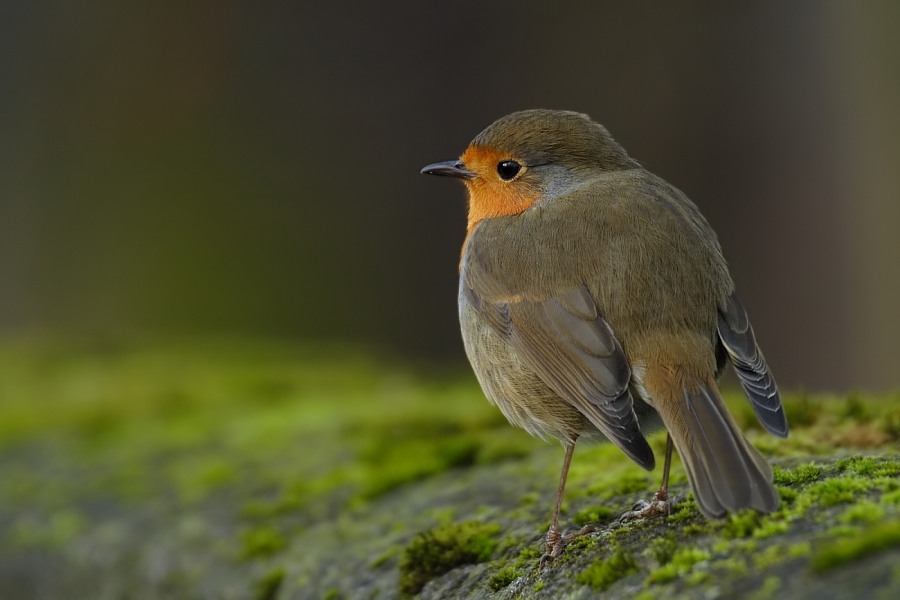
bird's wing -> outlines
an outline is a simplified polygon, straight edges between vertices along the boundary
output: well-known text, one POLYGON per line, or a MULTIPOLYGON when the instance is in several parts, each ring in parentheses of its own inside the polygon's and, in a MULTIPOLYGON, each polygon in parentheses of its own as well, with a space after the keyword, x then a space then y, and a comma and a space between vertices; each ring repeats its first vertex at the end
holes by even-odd
POLYGON ((766 430, 781 438, 788 436, 788 425, 777 387, 762 353, 757 344, 745 309, 732 291, 724 306, 720 306, 718 312, 718 335, 732 362, 735 370, 759 420, 766 430))
POLYGON ((599 314, 595 303, 586 287, 580 286, 542 298, 527 298, 511 294, 489 297, 478 293, 470 281, 464 280, 465 292, 471 305, 496 333, 514 348, 523 362, 539 376, 546 385, 590 420, 600 431, 638 464, 649 470, 654 467, 654 456, 639 427, 629 387, 631 372, 625 355, 611 328, 599 314))

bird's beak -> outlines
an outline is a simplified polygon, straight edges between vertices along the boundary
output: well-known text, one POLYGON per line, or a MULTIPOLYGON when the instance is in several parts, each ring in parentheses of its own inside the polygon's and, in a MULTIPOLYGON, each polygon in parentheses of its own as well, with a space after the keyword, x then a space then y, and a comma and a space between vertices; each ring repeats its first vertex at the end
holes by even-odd
POLYGON ((459 160, 454 160, 430 164, 421 169, 420 174, 426 174, 455 177, 462 179, 472 179, 476 174, 466 169, 464 163, 459 160))

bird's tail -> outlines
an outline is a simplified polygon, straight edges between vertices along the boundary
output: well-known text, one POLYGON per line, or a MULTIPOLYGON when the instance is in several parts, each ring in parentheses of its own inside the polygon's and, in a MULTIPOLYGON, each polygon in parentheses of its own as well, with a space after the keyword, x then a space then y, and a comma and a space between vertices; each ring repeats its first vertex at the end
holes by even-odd
POLYGON ((772 469, 763 457, 747 440, 726 407, 714 380, 710 377, 707 381, 693 385, 681 382, 661 390, 648 390, 654 398, 654 405, 661 417, 685 466, 698 506, 706 518, 717 519, 724 517, 726 512, 749 508, 768 513, 778 509, 780 499, 774 487, 772 469))

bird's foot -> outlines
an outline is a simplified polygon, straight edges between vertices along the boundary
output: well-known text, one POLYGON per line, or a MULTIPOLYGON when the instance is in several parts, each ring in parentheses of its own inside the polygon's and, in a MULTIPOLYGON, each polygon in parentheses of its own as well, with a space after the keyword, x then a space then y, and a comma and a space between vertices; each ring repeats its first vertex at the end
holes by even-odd
POLYGON ((676 497, 670 498, 666 490, 662 489, 656 493, 651 501, 640 500, 633 506, 631 510, 623 514, 619 519, 620 522, 636 520, 657 516, 671 514, 672 508, 677 501, 676 497))
POLYGON ((541 558, 539 565, 542 568, 547 565, 562 554, 566 546, 577 538, 596 531, 596 527, 592 525, 586 525, 577 531, 562 535, 557 527, 553 524, 548 531, 547 536, 547 551, 541 558))

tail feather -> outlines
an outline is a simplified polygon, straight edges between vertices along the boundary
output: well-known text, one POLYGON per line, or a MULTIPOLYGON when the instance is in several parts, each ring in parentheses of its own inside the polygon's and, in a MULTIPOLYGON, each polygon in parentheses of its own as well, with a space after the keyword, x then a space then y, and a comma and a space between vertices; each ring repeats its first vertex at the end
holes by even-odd
POLYGON ((687 472, 699 509, 709 519, 721 519, 729 512, 748 508, 768 513, 778 509, 780 499, 774 487, 772 469, 763 457, 746 439, 727 409, 712 378, 699 385, 673 385, 670 390, 650 390, 655 406, 671 436, 687 472))
POLYGON ((747 441, 725 406, 714 384, 706 384, 691 392, 685 390, 683 398, 689 409, 685 412, 683 434, 672 436, 685 466, 699 507, 708 518, 723 518, 728 511, 750 508, 765 512, 772 512, 778 508, 780 499, 773 485, 772 469, 758 451, 747 441))

